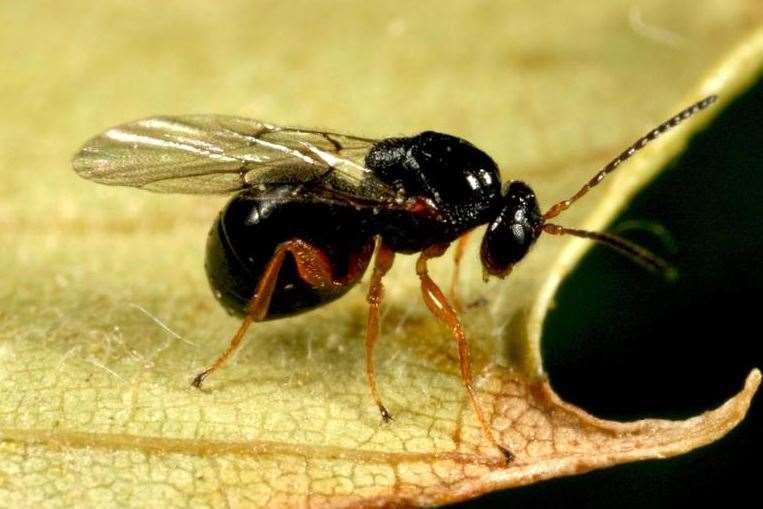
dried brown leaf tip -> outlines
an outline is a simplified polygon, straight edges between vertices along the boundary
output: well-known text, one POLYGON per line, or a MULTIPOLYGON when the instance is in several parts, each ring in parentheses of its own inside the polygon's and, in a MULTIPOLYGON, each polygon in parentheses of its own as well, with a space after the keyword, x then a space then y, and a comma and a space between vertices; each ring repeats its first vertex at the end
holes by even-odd
MULTIPOLYGON (((517 379, 505 370, 493 369, 483 379, 483 402, 492 410, 491 423, 501 442, 510 446, 517 459, 508 467, 494 454, 492 461, 470 438, 479 438, 474 432, 463 438, 459 453, 422 455, 402 454, 391 456, 383 463, 394 469, 394 480, 386 493, 362 502, 369 505, 420 506, 444 503, 467 498, 496 489, 523 485, 550 478, 586 472, 595 469, 636 460, 663 458, 683 453, 720 438, 742 420, 760 383, 761 375, 757 369, 751 372, 740 392, 716 409, 683 421, 648 419, 627 423, 597 419, 582 410, 559 399, 546 380, 530 383, 517 379)), ((354 495, 348 494, 345 500, 349 503, 354 495)))

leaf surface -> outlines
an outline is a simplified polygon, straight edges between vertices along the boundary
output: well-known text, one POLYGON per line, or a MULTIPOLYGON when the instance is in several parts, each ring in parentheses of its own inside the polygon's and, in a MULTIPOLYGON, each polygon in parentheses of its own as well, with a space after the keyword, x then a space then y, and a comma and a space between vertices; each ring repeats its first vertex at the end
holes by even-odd
MULTIPOLYGON (((0 6, 0 59, 4 72, 0 101, 5 118, 0 147, 0 267, 0 497, 10 505, 79 505, 332 507, 429 505, 456 501, 489 491, 634 460, 675 455, 719 438, 743 418, 761 377, 752 371, 740 392, 719 408, 685 421, 645 420, 626 424, 600 420, 557 399, 543 371, 539 345, 543 320, 558 285, 580 257, 587 244, 546 237, 507 280, 482 284, 474 236, 463 271, 464 321, 472 349, 480 396, 498 436, 518 457, 508 468, 484 439, 464 396, 453 342, 420 302, 412 258, 400 257, 387 282, 382 335, 376 353, 380 390, 396 420, 384 426, 369 396, 364 373, 365 284, 326 308, 291 319, 256 325, 246 348, 200 392, 188 387, 191 377, 224 347, 238 324, 218 308, 205 283, 203 260, 205 234, 223 201, 206 197, 172 197, 101 187, 75 178, 68 160, 84 139, 111 125, 155 114, 214 112, 380 137, 432 128, 466 137, 493 155, 506 178, 529 181, 545 206, 573 193, 599 166, 649 128, 695 99, 716 92, 727 102, 757 75, 763 53, 760 4, 752 0, 722 3, 606 2, 554 2, 541 17, 534 6, 412 4, 197 2, 72 3, 66 10, 33 2, 0 6)), ((712 111, 683 126, 643 152, 564 217, 564 224, 599 229, 686 143, 689 134, 712 116, 712 111)), ((433 263, 433 278, 446 284, 452 267, 446 259, 433 263)))

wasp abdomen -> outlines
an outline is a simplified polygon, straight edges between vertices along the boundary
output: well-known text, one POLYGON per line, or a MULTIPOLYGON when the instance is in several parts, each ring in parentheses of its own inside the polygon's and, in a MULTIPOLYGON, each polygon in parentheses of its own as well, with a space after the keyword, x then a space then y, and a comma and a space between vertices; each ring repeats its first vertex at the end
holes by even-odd
POLYGON ((273 319, 304 312, 341 297, 360 280, 369 262, 373 246, 373 238, 364 232, 349 210, 317 202, 303 202, 274 199, 270 197, 257 197, 247 192, 242 192, 232 198, 217 218, 208 235, 205 267, 210 285, 217 299, 231 314, 243 316, 267 265, 279 245, 289 241, 300 240, 324 254, 333 275, 332 281, 318 287, 313 286, 303 278, 292 255, 287 254, 280 269, 270 305, 264 319, 273 319))

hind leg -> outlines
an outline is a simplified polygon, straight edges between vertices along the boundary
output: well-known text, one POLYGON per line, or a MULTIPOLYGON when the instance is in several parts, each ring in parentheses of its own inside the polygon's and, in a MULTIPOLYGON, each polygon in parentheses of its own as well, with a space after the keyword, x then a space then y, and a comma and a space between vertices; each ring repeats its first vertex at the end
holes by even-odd
MULTIPOLYGON (((300 239, 294 239, 279 244, 267 264, 258 283, 254 294, 247 307, 244 319, 224 352, 207 368, 196 375, 192 382, 193 386, 199 388, 207 377, 225 364, 228 359, 241 345, 247 331, 252 323, 260 321, 267 316, 268 311, 280 270, 287 254, 291 254, 295 260, 299 276, 312 287, 317 289, 326 288, 330 286, 343 286, 349 284, 360 275, 356 273, 365 269, 365 265, 362 260, 355 260, 351 265, 351 269, 346 276, 340 279, 334 279, 333 268, 327 255, 320 249, 300 239)), ((359 257, 363 256, 362 252, 359 257)))

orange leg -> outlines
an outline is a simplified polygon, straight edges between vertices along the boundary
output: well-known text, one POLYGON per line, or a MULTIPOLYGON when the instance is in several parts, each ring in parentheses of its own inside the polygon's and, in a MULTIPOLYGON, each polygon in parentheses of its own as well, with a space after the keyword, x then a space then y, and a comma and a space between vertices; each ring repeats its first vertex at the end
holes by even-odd
POLYGON ((379 409, 384 422, 388 422, 393 418, 382 402, 377 388, 374 365, 373 354, 374 346, 379 334, 380 326, 380 307, 383 297, 383 289, 382 278, 391 269, 394 259, 394 252, 385 245, 382 240, 378 239, 373 271, 371 276, 367 300, 369 307, 368 321, 366 335, 366 368, 369 388, 373 398, 379 409))
POLYGON ((452 275, 451 285, 449 295, 454 308, 459 311, 463 309, 460 300, 458 289, 460 278, 460 272, 461 264, 470 232, 471 233, 471 229, 457 239, 454 254, 454 267, 452 275))
POLYGON ((361 264, 354 261, 348 274, 340 280, 334 280, 332 266, 327 256, 324 252, 302 240, 296 239, 279 244, 267 265, 258 283, 255 293, 248 306, 246 315, 226 350, 219 356, 211 366, 196 375, 192 383, 194 387, 200 388, 205 379, 212 373, 221 367, 234 352, 239 348, 248 329, 253 322, 261 321, 267 314, 268 310, 280 269, 288 252, 294 257, 300 277, 314 288, 325 288, 330 285, 341 286, 347 284, 350 279, 358 276, 355 271, 360 269, 361 264))
POLYGON ((416 265, 417 274, 420 278, 422 294, 426 305, 435 317, 449 327, 456 341, 458 349, 462 379, 466 388, 472 407, 476 415, 484 435, 488 441, 501 451, 507 462, 511 462, 514 457, 510 451, 496 442, 489 424, 483 413, 478 401, 473 385, 473 379, 471 370, 470 351, 464 332, 463 327, 455 309, 450 304, 443 293, 434 281, 428 275, 427 263, 429 259, 441 256, 447 249, 448 245, 435 245, 428 248, 421 253, 416 265))

